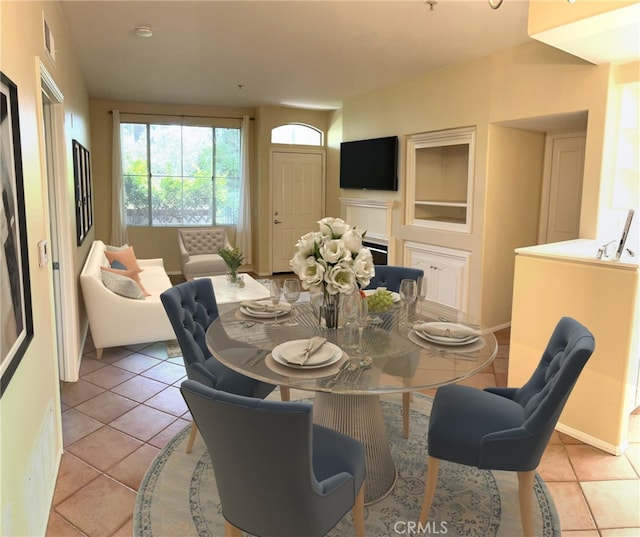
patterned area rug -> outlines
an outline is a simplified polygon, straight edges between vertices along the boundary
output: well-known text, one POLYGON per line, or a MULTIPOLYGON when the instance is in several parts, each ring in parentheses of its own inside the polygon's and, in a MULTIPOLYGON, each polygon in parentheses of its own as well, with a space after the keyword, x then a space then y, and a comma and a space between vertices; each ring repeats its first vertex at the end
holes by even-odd
POLYGON ((179 357, 182 356, 182 352, 177 340, 170 340, 166 342, 166 348, 167 354, 169 358, 179 357))
MULTIPOLYGON (((365 508, 365 526, 368 537, 378 537, 406 534, 461 536, 470 537, 514 537, 522 534, 518 502, 518 486, 516 473, 486 471, 442 461, 435 499, 427 526, 418 531, 417 523, 423 497, 427 455, 426 435, 431 399, 415 393, 411 408, 410 439, 402 438, 401 408, 398 398, 383 398, 383 409, 393 456, 398 472, 398 481, 392 493, 384 499, 365 508)), ((209 537, 224 536, 224 526, 211 463, 202 439, 198 436, 191 454, 185 454, 185 448, 189 431, 188 426, 169 442, 153 461, 144 478, 137 496, 134 514, 134 537, 160 537, 171 535, 209 537)), ((534 490, 535 536, 560 537, 560 522, 549 491, 540 477, 536 475, 534 490)), ((332 537, 351 537, 354 533, 352 518, 349 513, 328 535, 332 537)))

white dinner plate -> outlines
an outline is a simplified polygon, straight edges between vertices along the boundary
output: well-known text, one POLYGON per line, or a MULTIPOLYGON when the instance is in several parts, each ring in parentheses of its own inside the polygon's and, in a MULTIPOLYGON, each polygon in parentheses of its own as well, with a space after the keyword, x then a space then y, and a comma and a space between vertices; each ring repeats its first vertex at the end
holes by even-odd
POLYGON ((423 331, 413 330, 414 333, 421 338, 429 342, 436 343, 441 345, 454 346, 461 346, 470 344, 476 342, 479 338, 479 336, 468 336, 464 338, 455 338, 431 335, 423 331))
POLYGON ((291 313, 289 309, 283 309, 276 311, 264 311, 251 308, 247 306, 241 306, 240 311, 244 314, 248 316, 259 318, 273 318, 277 316, 282 316, 291 313))
POLYGON ((418 326, 418 331, 422 332, 433 338, 463 339, 480 335, 477 330, 467 325, 448 321, 439 321, 435 322, 421 322, 413 326, 418 326))
POLYGON ((338 361, 342 356, 342 350, 337 346, 329 342, 326 342, 308 358, 306 362, 302 365, 291 363, 287 360, 287 356, 296 356, 302 353, 306 347, 309 341, 308 339, 302 339, 300 340, 294 340, 280 344, 272 350, 272 355, 275 361, 285 366, 303 369, 309 369, 329 366, 338 361))
MULTIPOLYGON (((392 298, 394 303, 397 302, 401 301, 401 298, 398 292, 391 292, 392 298)), ((378 289, 368 289, 364 290, 365 295, 368 296, 375 293, 378 289)))
POLYGON ((464 345, 450 346, 450 350, 444 348, 446 344, 431 342, 419 336, 415 330, 408 331, 408 337, 410 341, 419 346, 428 350, 433 351, 439 356, 457 358, 468 360, 478 360, 477 352, 484 348, 486 344, 484 339, 481 337, 476 341, 464 345))

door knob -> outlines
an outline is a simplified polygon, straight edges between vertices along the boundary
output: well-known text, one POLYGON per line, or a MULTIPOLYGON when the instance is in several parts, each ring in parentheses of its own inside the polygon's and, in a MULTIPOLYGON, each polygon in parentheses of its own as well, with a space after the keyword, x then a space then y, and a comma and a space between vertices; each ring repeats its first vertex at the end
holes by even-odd
POLYGON ((275 219, 274 222, 274 224, 279 224, 283 222, 277 219, 275 219))

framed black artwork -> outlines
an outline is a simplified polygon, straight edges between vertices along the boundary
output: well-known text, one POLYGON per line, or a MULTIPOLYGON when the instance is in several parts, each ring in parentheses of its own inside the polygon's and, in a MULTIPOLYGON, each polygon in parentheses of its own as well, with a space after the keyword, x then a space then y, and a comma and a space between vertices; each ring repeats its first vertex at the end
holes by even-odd
POLYGON ((4 73, 0 73, 0 151, 0 182, 2 198, 0 209, 0 364, 1 377, 0 384, 0 396, 4 393, 8 385, 33 337, 33 324, 26 227, 26 218, 18 104, 17 86, 4 73))
POLYGON ((75 188, 75 203, 77 242, 78 247, 82 244, 93 224, 93 215, 92 192, 91 176, 90 155, 88 150, 80 144, 77 140, 72 140, 75 188))

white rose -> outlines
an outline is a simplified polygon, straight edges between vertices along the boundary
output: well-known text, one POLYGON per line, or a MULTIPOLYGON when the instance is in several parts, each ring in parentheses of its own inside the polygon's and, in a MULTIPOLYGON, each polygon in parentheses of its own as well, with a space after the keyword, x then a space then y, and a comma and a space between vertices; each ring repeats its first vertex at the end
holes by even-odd
POLYGON ((351 227, 340 218, 326 217, 319 221, 320 231, 323 236, 331 238, 341 238, 351 227))
POLYGON ((289 262, 293 272, 300 277, 303 274, 307 264, 307 258, 310 257, 305 255, 300 252, 296 252, 293 257, 289 262))
POLYGON ((375 274, 375 269, 371 252, 368 248, 362 248, 354 260, 352 267, 358 281, 362 287, 366 287, 369 283, 371 279, 375 274))
POLYGON ((325 281, 327 282, 327 290, 330 294, 345 293, 352 291, 356 282, 356 277, 351 267, 345 263, 341 263, 330 268, 326 275, 325 281))
POLYGON ((342 237, 346 249, 347 249, 353 254, 357 254, 362 247, 362 236, 358 231, 352 228, 346 231, 342 237))
POLYGON ((303 288, 306 289, 312 288, 320 285, 323 283, 326 269, 325 265, 320 261, 316 260, 313 256, 306 258, 305 263, 300 272, 297 274, 301 280, 303 288))
POLYGON ((344 241, 339 239, 325 241, 320 247, 320 255, 327 263, 336 264, 345 259, 349 259, 351 255, 349 251, 345 247, 344 241))
POLYGON ((319 232, 309 232, 301 237, 296 244, 297 251, 306 257, 313 255, 315 252, 316 245, 322 242, 322 234, 319 232))

